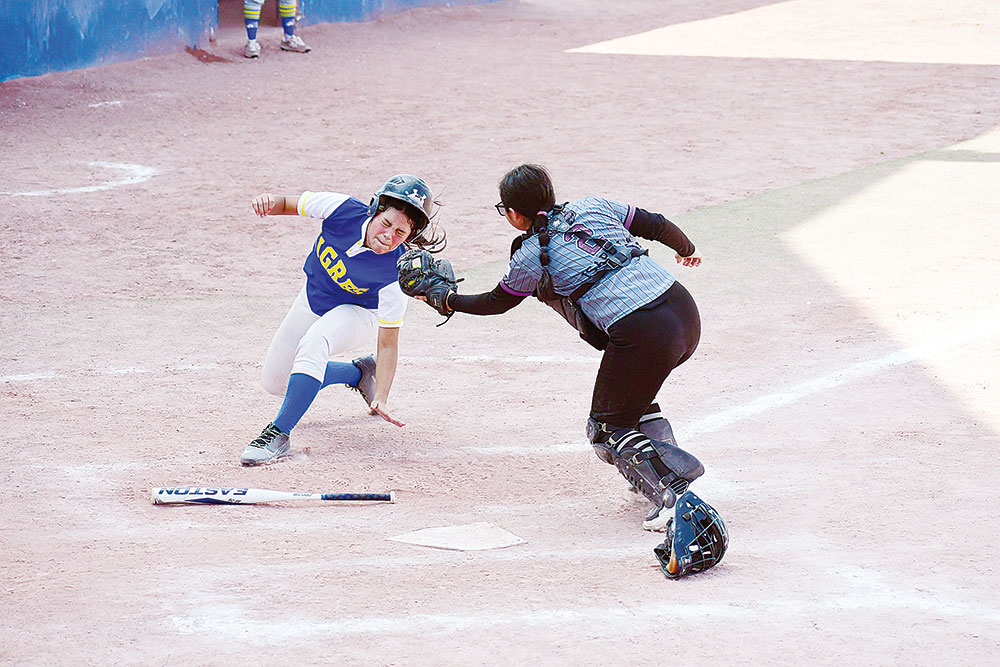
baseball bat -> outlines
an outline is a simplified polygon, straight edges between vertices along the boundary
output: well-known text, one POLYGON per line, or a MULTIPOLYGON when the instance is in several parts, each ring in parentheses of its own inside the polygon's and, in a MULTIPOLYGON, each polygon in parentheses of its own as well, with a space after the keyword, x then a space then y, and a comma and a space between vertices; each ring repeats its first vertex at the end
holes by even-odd
POLYGON ((382 493, 308 493, 237 487, 159 487, 151 489, 152 504, 249 504, 296 500, 363 501, 378 501, 395 502, 394 492, 382 493))

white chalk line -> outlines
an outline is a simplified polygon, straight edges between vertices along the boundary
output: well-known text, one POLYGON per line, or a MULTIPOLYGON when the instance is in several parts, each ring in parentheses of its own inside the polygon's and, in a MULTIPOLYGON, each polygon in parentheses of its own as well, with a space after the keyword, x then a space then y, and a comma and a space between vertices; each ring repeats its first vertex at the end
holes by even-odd
POLYGON ((422 363, 437 364, 444 362, 453 363, 466 363, 470 364, 485 363, 506 363, 514 365, 536 365, 553 363, 562 364, 581 364, 598 366, 600 362, 600 357, 589 357, 581 356, 569 357, 545 355, 525 356, 470 355, 460 355, 447 358, 435 357, 405 357, 405 360, 422 363))
POLYGON ((19 192, 2 192, 1 195, 30 197, 96 192, 139 183, 150 180, 159 172, 154 167, 136 164, 95 161, 88 164, 91 166, 122 171, 127 174, 120 179, 106 181, 98 185, 19 192))
MULTIPOLYGON (((829 577, 825 595, 818 600, 793 588, 777 591, 769 598, 695 604, 657 603, 636 606, 552 608, 507 611, 502 609, 454 613, 321 619, 297 614, 291 619, 277 619, 272 615, 251 614, 251 619, 236 599, 189 600, 194 612, 168 616, 182 634, 216 633, 252 641, 289 640, 318 635, 390 634, 403 636, 415 633, 443 635, 498 626, 527 627, 589 623, 614 626, 634 624, 635 619, 665 617, 688 619, 760 616, 796 618, 821 613, 907 611, 939 622, 942 616, 1000 624, 1000 609, 995 604, 970 599, 968 591, 943 584, 937 586, 924 578, 915 579, 879 571, 869 564, 858 565, 847 562, 837 545, 824 542, 813 535, 802 535, 777 544, 771 540, 742 543, 740 553, 771 561, 775 553, 794 554, 788 576, 829 577), (814 563, 833 563, 825 573, 814 570, 814 563)), ((425 556, 387 555, 357 559, 339 559, 330 565, 348 570, 369 569, 376 573, 419 565, 491 560, 566 560, 574 564, 596 559, 625 561, 652 550, 632 544, 592 549, 538 550, 521 547, 485 552, 430 551, 425 556)), ((284 572, 285 576, 309 575, 316 565, 307 563, 290 563, 284 572)), ((230 577, 229 569, 214 569, 208 578, 230 577)), ((726 578, 725 568, 702 576, 726 578)))
POLYGON ((413 634, 444 635, 504 627, 577 627, 583 624, 595 624, 605 629, 619 627, 631 629, 651 618, 670 618, 688 620, 744 619, 753 616, 800 618, 806 613, 851 611, 881 613, 888 609, 923 612, 937 619, 941 616, 978 619, 995 623, 1000 621, 1000 610, 988 606, 943 600, 938 596, 916 589, 909 591, 880 587, 878 596, 868 592, 831 593, 818 603, 796 599, 754 599, 746 601, 678 604, 674 602, 613 607, 552 608, 509 611, 492 610, 467 613, 420 614, 401 616, 368 616, 334 619, 321 619, 298 614, 287 619, 244 611, 237 602, 196 602, 193 614, 169 614, 168 618, 182 634, 207 634, 263 644, 321 636, 371 634, 404 636, 413 634))
POLYGON ((70 373, 37 373, 15 374, 0 376, 0 382, 27 382, 39 380, 66 379, 76 376, 110 376, 152 373, 200 371, 205 370, 214 370, 220 368, 220 364, 210 363, 208 364, 191 364, 169 365, 156 369, 136 367, 136 366, 87 370, 70 373))
POLYGON ((754 416, 790 405, 807 397, 862 379, 874 376, 889 368, 906 365, 959 347, 975 340, 997 334, 1000 330, 1000 313, 989 313, 961 329, 931 340, 911 346, 876 359, 857 363, 838 371, 764 395, 748 402, 703 418, 685 427, 677 428, 678 440, 688 441, 702 435, 718 431, 754 416))
MULTIPOLYGON (((896 351, 879 358, 854 364, 846 368, 772 392, 731 408, 706 416, 686 426, 679 426, 674 428, 678 441, 689 442, 701 436, 716 432, 755 416, 793 404, 810 396, 862 379, 874 376, 889 368, 906 365, 959 347, 972 341, 1000 333, 1000 315, 991 312, 958 331, 896 351)), ((541 454, 558 454, 590 450, 589 443, 565 443, 557 445, 476 447, 463 448, 484 455, 541 454)))
MULTIPOLYGON (((704 417, 688 425, 674 428, 679 440, 689 442, 701 436, 716 432, 755 416, 793 404, 810 396, 865 378, 874 376, 887 369, 908 364, 1000 332, 1000 314, 989 313, 959 330, 932 340, 908 347, 872 360, 857 363, 840 370, 772 392, 731 408, 704 417)), ((585 441, 553 444, 481 446, 464 446, 461 450, 489 456, 500 456, 534 454, 555 455, 588 451, 592 448, 585 441)), ((533 363, 550 357, 489 357, 476 355, 433 359, 438 363, 458 362, 479 363, 483 361, 504 359, 513 363, 533 363)), ((64 378, 69 376, 61 374, 36 373, 0 376, 0 381, 11 382, 64 378)), ((156 371, 133 367, 82 372, 88 375, 121 375, 156 371)), ((213 370, 219 368, 218 364, 190 364, 164 367, 165 371, 213 370)))
MULTIPOLYGON (((224 364, 201 364, 171 365, 158 368, 146 368, 135 366, 57 373, 53 372, 41 372, 1 375, 0 382, 26 382, 39 380, 66 379, 74 376, 119 375, 202 370, 215 370, 221 368, 224 364)), ((494 362, 530 365, 542 363, 585 363, 597 365, 599 360, 535 356, 519 357, 458 356, 454 357, 407 357, 407 361, 438 364, 449 363, 472 363, 494 362)))
POLYGON ((650 618, 687 618, 714 619, 746 615, 746 608, 732 604, 678 604, 672 603, 614 608, 575 608, 528 610, 507 613, 481 612, 466 614, 416 614, 397 617, 373 616, 327 620, 306 617, 301 614, 283 621, 270 616, 248 615, 234 603, 199 604, 197 614, 167 616, 179 632, 186 634, 206 634, 262 644, 319 636, 373 634, 413 635, 431 633, 439 635, 510 626, 538 627, 543 626, 567 627, 593 622, 605 629, 612 626, 634 629, 636 623, 647 623, 650 618))

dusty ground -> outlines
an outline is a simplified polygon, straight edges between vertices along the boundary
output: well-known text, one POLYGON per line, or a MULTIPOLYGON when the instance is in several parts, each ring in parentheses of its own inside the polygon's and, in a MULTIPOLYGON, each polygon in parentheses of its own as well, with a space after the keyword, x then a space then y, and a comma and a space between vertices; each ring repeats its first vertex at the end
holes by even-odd
POLYGON ((208 63, 186 54, 0 83, 0 411, 9 460, 1 481, 0 661, 16 664, 151 664, 289 660, 302 664, 606 664, 722 661, 737 664, 984 664, 1000 651, 995 498, 1000 314, 997 237, 1000 76, 996 20, 982 3, 964 0, 933 13, 930 0, 889 2, 898 12, 866 18, 864 3, 620 0, 611 12, 599 0, 505 0, 492 5, 417 10, 368 24, 302 25, 311 55, 279 52, 279 28, 264 27, 260 61, 242 59, 242 27, 226 21, 208 63), (403 430, 366 415, 355 393, 328 388, 293 434, 293 460, 263 469, 242 469, 236 457, 279 407, 257 382, 267 343, 294 296, 315 229, 308 221, 255 219, 248 201, 262 191, 338 190, 366 197, 391 173, 421 173, 440 192, 452 259, 470 292, 492 288, 513 232, 493 211, 498 176, 523 160, 547 164, 563 200, 598 193, 662 212, 681 224, 707 257, 703 268, 676 270, 701 307, 705 335, 696 356, 673 376, 659 396, 683 443, 707 464, 694 490, 720 510, 730 528, 732 548, 719 568, 674 583, 663 578, 651 552, 661 537, 639 530, 644 505, 627 498, 621 478, 589 452, 582 433, 598 356, 553 315, 530 302, 501 318, 456 317, 439 329, 434 312, 414 302, 403 332, 401 366, 391 399, 403 430), (171 484, 246 486, 313 491, 398 490, 396 505, 279 504, 249 507, 154 508, 148 489, 171 484), (477 552, 435 550, 386 540, 411 530, 486 521, 524 538, 524 546, 477 552), (927 63, 893 47, 958 24, 979 49, 927 51, 927 63), (582 47, 670 26, 668 46, 582 47), (768 27, 766 53, 741 52, 746 26, 768 27), (802 17, 819 10, 856 29, 842 36, 802 17), (790 30, 756 11, 788 12, 790 30), (725 50, 701 53, 723 31, 725 50))

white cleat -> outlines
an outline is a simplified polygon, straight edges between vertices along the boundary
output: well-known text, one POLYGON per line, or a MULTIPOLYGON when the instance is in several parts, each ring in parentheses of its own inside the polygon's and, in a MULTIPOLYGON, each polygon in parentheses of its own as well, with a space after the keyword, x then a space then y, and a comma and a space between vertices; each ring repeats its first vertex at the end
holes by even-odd
POLYGON ((245 57, 251 59, 256 59, 260 56, 261 48, 257 40, 248 40, 245 47, 244 54, 245 57))
POLYGON ((291 37, 283 38, 281 45, 282 50, 301 53, 307 53, 311 51, 311 48, 307 45, 304 42, 298 35, 292 35, 291 37))

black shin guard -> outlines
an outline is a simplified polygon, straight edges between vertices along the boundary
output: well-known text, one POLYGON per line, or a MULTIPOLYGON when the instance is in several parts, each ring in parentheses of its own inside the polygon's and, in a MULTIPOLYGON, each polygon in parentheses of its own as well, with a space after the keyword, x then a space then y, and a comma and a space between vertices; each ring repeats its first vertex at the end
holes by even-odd
POLYGON ((653 440, 635 429, 618 428, 589 419, 587 429, 589 439, 599 458, 615 466, 625 479, 629 482, 654 504, 671 507, 678 496, 684 493, 692 482, 704 473, 704 467, 696 457, 679 448, 657 440, 653 440))
POLYGON ((638 422, 638 430, 640 431, 652 440, 664 442, 672 446, 676 447, 677 443, 670 424, 668 420, 663 416, 659 406, 654 401, 647 409, 638 422))

